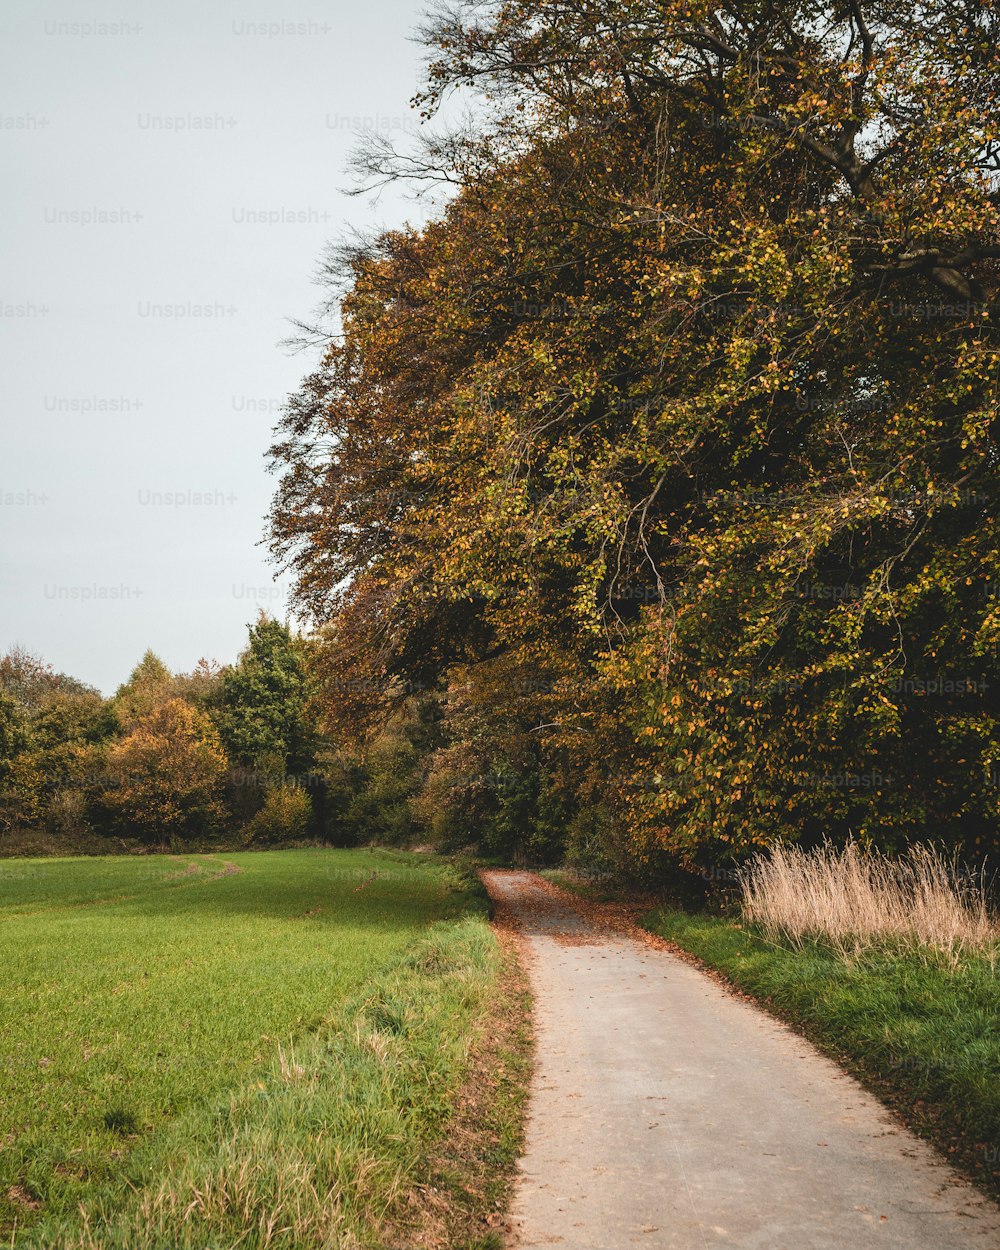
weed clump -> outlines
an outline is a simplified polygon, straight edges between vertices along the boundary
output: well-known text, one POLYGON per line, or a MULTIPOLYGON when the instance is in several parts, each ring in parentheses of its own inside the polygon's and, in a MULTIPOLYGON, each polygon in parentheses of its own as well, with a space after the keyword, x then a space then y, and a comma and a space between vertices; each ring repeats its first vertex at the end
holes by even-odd
POLYGON ((994 957, 1000 943, 1000 933, 990 912, 984 872, 966 873, 933 846, 914 844, 902 858, 894 858, 851 841, 839 849, 829 844, 809 851, 793 846, 779 846, 752 861, 740 878, 744 916, 772 940, 788 940, 797 945, 813 939, 826 942, 844 957, 853 958, 874 947, 896 946, 929 948, 955 958, 967 953, 994 957))

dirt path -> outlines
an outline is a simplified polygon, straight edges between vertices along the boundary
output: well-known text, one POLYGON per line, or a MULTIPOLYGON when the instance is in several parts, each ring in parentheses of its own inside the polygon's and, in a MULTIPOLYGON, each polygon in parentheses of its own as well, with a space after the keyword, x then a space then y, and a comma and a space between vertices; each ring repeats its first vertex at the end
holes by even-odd
POLYGON ((512 1212, 514 1245, 565 1250, 611 1250, 632 1246, 693 1250, 721 1247, 762 1250, 992 1250, 1000 1249, 1000 1210, 950 1170, 928 1147, 907 1132, 853 1080, 796 1035, 675 956, 587 919, 568 896, 526 872, 489 872, 483 876, 494 899, 512 913, 523 935, 536 1002, 537 1065, 531 1097, 526 1146, 512 1212))

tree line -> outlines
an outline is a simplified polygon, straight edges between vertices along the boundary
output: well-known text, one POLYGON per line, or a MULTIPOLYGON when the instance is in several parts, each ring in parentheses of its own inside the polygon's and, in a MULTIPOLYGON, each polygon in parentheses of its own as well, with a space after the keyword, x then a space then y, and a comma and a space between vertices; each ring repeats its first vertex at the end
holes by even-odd
POLYGON ((315 800, 323 794, 309 774, 320 745, 308 706, 307 643, 281 623, 263 616, 250 628, 247 646, 235 664, 224 667, 202 660, 190 674, 174 674, 149 650, 110 699, 17 646, 0 659, 0 831, 9 842, 33 831, 53 835, 56 847, 70 850, 114 838, 114 845, 164 846, 238 836, 243 840, 304 837, 316 827, 315 800))
POLYGON ((862 839, 891 850, 929 836, 973 859, 997 849, 1000 810, 997 647, 1000 630, 997 488, 1000 11, 982 0, 731 0, 511 0, 442 10, 423 29, 428 74, 415 102, 427 121, 423 140, 400 151, 374 135, 355 162, 368 187, 395 181, 448 191, 442 208, 426 227, 394 230, 331 250, 324 267, 335 323, 317 367, 291 399, 270 455, 279 480, 270 523, 274 553, 295 575, 297 608, 315 625, 318 695, 327 732, 363 751, 389 736, 420 756, 407 803, 437 839, 633 872, 729 864, 776 840, 862 839), (443 100, 467 99, 469 119, 448 131, 437 120, 443 100))

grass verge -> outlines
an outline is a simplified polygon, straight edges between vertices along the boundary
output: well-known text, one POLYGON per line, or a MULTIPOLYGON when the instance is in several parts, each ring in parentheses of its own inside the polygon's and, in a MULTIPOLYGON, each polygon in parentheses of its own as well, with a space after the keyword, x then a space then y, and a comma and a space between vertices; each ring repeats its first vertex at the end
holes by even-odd
POLYGON ((815 941, 794 948, 765 941, 747 927, 730 919, 661 908, 644 917, 645 928, 692 956, 803 1033, 862 1080, 916 1132, 934 1142, 950 1161, 992 1194, 1000 1197, 1000 977, 989 959, 966 955, 956 962, 934 952, 872 950, 849 962, 815 941))
POLYGON ((521 1153, 532 1057, 531 995, 515 932, 499 918, 494 930, 498 939, 500 964, 496 990, 487 1009, 477 1041, 473 1047, 464 1082, 447 1125, 395 1217, 385 1244, 413 1250, 426 1247, 453 1250, 501 1250, 506 1243, 504 1218, 510 1202, 516 1163, 521 1153))

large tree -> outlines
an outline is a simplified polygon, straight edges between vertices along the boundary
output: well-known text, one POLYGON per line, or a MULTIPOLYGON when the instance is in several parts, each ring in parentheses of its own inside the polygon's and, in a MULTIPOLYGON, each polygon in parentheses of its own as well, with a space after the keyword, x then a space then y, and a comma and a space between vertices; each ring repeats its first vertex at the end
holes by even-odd
POLYGON ((315 750, 315 736, 308 709, 309 681, 306 665, 306 643, 293 635, 287 625, 263 614, 249 629, 248 644, 235 664, 222 671, 216 720, 231 760, 241 767, 272 775, 276 780, 285 774, 300 774, 309 770, 315 750))
POLYGON ((111 744, 106 752, 104 786, 100 801, 119 831, 151 843, 212 833, 223 823, 225 816, 222 798, 228 763, 219 736, 208 716, 181 699, 169 698, 136 719, 125 736, 111 744))
POLYGON ((529 683, 542 673, 551 698, 529 731, 604 776, 604 795, 640 855, 657 845, 689 859, 785 837, 859 832, 889 843, 933 831, 975 851, 996 836, 1000 734, 994 709, 998 638, 997 399, 1000 347, 994 325, 1000 254, 999 13, 982 1, 733 4, 514 0, 442 14, 426 32, 433 54, 424 110, 458 88, 482 92, 478 129, 399 156, 377 145, 360 162, 371 176, 447 179, 459 191, 427 229, 392 233, 348 255, 342 334, 291 404, 273 458, 283 473, 271 522, 276 552, 296 570, 299 603, 326 627, 327 693, 335 715, 363 728, 411 681, 433 682, 506 655, 529 683))
POLYGON ((17 646, 0 659, 0 708, 7 707, 7 715, 0 709, 0 758, 4 753, 3 740, 6 735, 9 750, 11 731, 4 735, 3 722, 15 725, 13 740, 18 745, 6 769, 0 761, 0 805, 6 825, 27 827, 47 821, 64 830, 82 830, 87 795, 100 778, 100 744, 120 729, 114 709, 95 689, 55 669, 48 663, 17 646))

